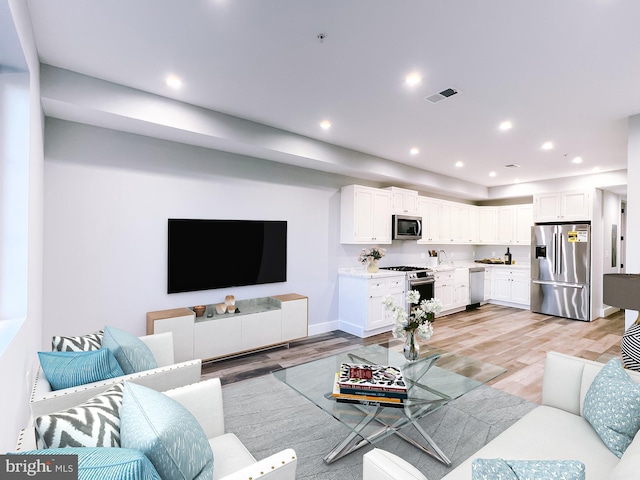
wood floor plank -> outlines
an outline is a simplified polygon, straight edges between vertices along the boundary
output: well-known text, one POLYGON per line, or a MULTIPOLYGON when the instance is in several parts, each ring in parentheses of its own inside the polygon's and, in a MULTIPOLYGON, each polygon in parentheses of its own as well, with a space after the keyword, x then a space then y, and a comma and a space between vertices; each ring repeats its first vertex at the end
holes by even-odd
MULTIPOLYGON (((535 402, 540 402, 544 364, 547 352, 555 351, 593 360, 605 362, 614 357, 620 358, 620 343, 624 328, 624 311, 618 312, 606 318, 599 318, 591 322, 575 321, 508 307, 487 304, 476 309, 439 317, 434 324, 434 336, 426 343, 441 349, 454 352, 506 368, 508 372, 488 383, 493 387, 535 402)), ((392 338, 390 332, 363 339, 341 331, 336 331, 313 336, 291 344, 287 347, 280 347, 235 358, 203 364, 203 378, 221 377, 223 384, 231 383, 328 356, 340 352, 346 352, 363 345, 386 343, 392 338)))

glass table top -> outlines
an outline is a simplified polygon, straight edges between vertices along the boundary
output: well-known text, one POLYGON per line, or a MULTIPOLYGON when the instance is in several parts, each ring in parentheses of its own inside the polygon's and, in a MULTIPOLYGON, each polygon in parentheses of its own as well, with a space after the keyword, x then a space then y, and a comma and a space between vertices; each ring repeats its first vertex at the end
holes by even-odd
MULTIPOLYGON (((399 431, 410 424, 421 430, 416 421, 468 392, 506 372, 504 368, 458 354, 441 350, 430 346, 421 345, 420 358, 414 362, 407 362, 402 353, 402 341, 392 340, 386 344, 366 346, 274 372, 274 376, 292 388, 339 421, 353 430, 355 436, 366 443, 374 443, 391 434, 399 434, 404 437, 399 431), (342 363, 365 363, 400 367, 407 384, 409 397, 404 404, 404 408, 383 407, 356 403, 340 403, 332 395, 336 375, 342 363)), ((448 460, 426 436, 430 448, 418 447, 447 464, 448 460)), ((364 445, 359 445, 342 454, 328 455, 324 462, 329 463, 364 445)))

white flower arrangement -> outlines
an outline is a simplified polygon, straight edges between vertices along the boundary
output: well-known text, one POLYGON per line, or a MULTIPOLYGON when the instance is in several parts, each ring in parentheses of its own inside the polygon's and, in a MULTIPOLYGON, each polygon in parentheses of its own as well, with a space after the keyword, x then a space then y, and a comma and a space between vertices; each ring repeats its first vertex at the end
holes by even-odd
POLYGON ((395 325, 392 331, 394 338, 406 338, 407 332, 414 331, 420 339, 427 340, 431 338, 433 334, 433 327, 432 323, 436 314, 440 312, 442 308, 442 304, 439 299, 435 298, 420 301, 420 295, 418 291, 412 290, 407 295, 407 302, 416 306, 411 308, 411 313, 408 315, 404 307, 396 305, 394 298, 390 295, 384 298, 383 303, 386 309, 392 312, 394 317, 395 325))
POLYGON ((368 263, 373 263, 377 264, 379 260, 386 255, 386 251, 384 248, 380 248, 376 246, 373 246, 368 249, 363 248, 358 258, 358 261, 363 264, 368 263))

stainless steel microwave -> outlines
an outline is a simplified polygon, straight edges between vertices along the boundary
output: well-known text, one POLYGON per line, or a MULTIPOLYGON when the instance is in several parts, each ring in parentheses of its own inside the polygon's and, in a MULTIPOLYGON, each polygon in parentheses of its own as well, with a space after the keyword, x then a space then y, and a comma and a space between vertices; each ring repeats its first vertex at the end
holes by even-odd
POLYGON ((403 215, 392 215, 392 239, 397 240, 408 240, 421 239, 422 231, 422 217, 403 215))

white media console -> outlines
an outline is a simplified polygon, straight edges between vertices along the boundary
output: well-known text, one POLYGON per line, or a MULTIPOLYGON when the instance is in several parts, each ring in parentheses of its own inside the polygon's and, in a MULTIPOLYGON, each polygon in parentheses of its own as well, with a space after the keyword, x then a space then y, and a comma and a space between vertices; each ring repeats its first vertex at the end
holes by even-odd
POLYGON ((186 307, 147 313, 147 334, 173 332, 175 361, 180 362, 193 359, 212 360, 288 343, 308 336, 308 298, 296 293, 253 299, 236 301, 237 312, 218 314, 214 304, 206 305, 205 313, 199 318, 193 310, 186 307))

